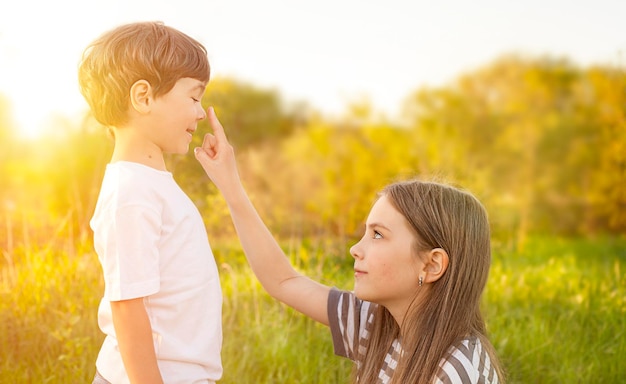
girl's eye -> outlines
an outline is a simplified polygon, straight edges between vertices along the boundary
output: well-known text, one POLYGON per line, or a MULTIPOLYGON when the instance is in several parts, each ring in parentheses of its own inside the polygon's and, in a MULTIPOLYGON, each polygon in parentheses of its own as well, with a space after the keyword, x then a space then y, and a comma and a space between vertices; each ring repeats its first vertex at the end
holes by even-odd
POLYGON ((382 234, 377 231, 374 231, 374 235, 373 238, 376 239, 381 239, 383 238, 382 234))
POLYGON ((199 102, 199 100, 195 98, 192 97, 192 100, 195 102, 199 102))

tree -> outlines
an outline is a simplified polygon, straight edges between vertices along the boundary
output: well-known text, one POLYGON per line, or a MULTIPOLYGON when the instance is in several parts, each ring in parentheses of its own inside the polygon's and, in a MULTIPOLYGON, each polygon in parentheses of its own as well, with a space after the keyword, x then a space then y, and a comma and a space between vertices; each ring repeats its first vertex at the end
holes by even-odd
POLYGON ((611 68, 582 70, 564 59, 547 58, 529 59, 513 56, 503 58, 477 71, 462 76, 452 85, 438 89, 428 89, 417 92, 407 100, 406 112, 422 150, 421 163, 425 170, 443 172, 482 195, 494 213, 493 221, 499 226, 516 230, 518 242, 522 246, 527 232, 552 230, 559 233, 578 233, 625 229, 620 213, 614 213, 611 226, 601 221, 606 212, 623 211, 624 201, 624 123, 624 74, 611 68))

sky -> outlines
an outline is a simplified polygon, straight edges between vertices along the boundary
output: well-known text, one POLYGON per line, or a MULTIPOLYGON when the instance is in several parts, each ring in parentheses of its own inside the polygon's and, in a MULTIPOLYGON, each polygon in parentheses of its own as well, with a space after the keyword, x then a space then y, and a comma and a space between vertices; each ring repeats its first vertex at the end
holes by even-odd
POLYGON ((45 130, 56 117, 73 119, 85 114, 87 106, 78 90, 76 71, 80 55, 87 44, 104 32, 123 23, 157 19, 194 37, 206 46, 214 77, 232 77, 263 88, 276 90, 285 101, 303 101, 329 115, 341 114, 349 104, 366 100, 378 111, 395 117, 403 100, 413 92, 425 86, 444 86, 459 76, 486 65, 505 54, 566 57, 579 66, 599 64, 626 66, 626 0, 523 0, 444 0, 436 1, 414 0, 264 0, 42 0, 34 1, 22 0, 0 6, 0 95, 8 97, 13 107, 13 116, 24 136, 34 136, 45 130))

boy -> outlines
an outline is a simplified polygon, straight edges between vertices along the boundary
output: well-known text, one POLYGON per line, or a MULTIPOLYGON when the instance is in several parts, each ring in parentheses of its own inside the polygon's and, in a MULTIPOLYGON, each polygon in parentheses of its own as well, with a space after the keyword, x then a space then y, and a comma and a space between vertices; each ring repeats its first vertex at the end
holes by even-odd
POLYGON ((115 140, 113 155, 106 169, 91 225, 94 232, 94 245, 103 269, 105 290, 98 312, 98 324, 106 336, 97 359, 95 383, 213 383, 221 377, 222 369, 220 354, 222 338, 221 319, 222 298, 217 269, 202 219, 196 207, 176 183, 165 167, 164 153, 186 154, 198 122, 207 116, 200 103, 210 76, 206 49, 198 42, 183 33, 160 22, 141 22, 120 26, 104 34, 86 48, 79 67, 80 89, 98 122, 111 129, 115 140))

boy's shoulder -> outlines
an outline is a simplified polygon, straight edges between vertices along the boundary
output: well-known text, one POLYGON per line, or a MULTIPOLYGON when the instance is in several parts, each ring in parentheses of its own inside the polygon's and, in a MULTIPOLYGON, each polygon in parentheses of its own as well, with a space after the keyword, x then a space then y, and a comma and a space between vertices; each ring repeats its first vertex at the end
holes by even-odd
POLYGON ((166 171, 161 171, 142 164, 123 161, 107 164, 101 189, 101 194, 111 194, 116 195, 119 202, 119 198, 128 199, 147 199, 165 193, 173 182, 172 174, 166 171))
POLYGON ((118 161, 116 162, 107 164, 105 172, 105 177, 114 177, 121 181, 137 184, 152 180, 157 181, 172 180, 172 176, 171 172, 158 170, 149 166, 139 163, 127 161, 118 161))

